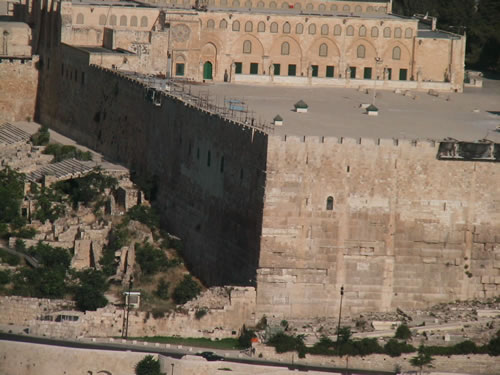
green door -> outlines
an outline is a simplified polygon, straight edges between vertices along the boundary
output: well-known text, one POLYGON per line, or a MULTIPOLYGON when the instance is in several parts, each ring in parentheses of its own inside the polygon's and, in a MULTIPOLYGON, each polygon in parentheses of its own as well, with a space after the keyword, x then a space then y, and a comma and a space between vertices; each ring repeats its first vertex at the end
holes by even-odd
POLYGON ((370 67, 365 67, 364 70, 364 79, 371 79, 372 77, 372 68, 370 67))
POLYGON ((312 77, 318 77, 318 65, 313 65, 311 66, 312 70, 312 77))
POLYGON ((203 70, 203 79, 211 80, 213 78, 212 73, 212 63, 208 61, 206 62, 205 62, 203 70))
POLYGON ((399 80, 406 81, 407 79, 407 69, 400 69, 399 80))

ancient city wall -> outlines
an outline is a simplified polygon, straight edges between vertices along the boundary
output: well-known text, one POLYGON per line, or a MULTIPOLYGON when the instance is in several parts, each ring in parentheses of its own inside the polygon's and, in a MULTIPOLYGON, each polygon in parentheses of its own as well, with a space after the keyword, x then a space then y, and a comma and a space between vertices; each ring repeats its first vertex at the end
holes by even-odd
POLYGON ((343 311, 353 313, 400 308, 418 308, 449 300, 497 296, 500 291, 500 185, 500 164, 492 162, 443 161, 436 158, 439 144, 425 141, 352 139, 311 137, 301 138, 272 136, 269 141, 268 162, 257 298, 258 313, 285 317, 338 316, 340 288, 345 287, 343 311))
POLYGON ((34 118, 38 85, 38 56, 30 57, 26 58, 8 58, 0 59, 0 123, 3 121, 23 121, 34 118))
POLYGON ((131 168, 139 180, 146 182, 153 194, 157 195, 157 207, 161 213, 163 226, 184 240, 184 256, 192 270, 209 284, 248 284, 253 282, 258 261, 267 142, 267 135, 245 126, 234 123, 208 111, 200 110, 195 104, 159 92, 155 95, 139 82, 102 68, 81 64, 66 54, 62 60, 53 59, 52 70, 44 71, 44 88, 40 114, 41 122, 131 168), (60 77, 63 62, 65 67, 71 66, 71 77, 60 77))

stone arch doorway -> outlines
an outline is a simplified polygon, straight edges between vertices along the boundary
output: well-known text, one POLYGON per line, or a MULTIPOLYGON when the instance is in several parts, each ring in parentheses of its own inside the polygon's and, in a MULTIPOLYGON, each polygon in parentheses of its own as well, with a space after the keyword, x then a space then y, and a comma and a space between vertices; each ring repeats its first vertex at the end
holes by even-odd
POLYGON ((203 79, 206 80, 212 80, 213 78, 213 67, 211 62, 210 61, 206 61, 203 66, 203 79))

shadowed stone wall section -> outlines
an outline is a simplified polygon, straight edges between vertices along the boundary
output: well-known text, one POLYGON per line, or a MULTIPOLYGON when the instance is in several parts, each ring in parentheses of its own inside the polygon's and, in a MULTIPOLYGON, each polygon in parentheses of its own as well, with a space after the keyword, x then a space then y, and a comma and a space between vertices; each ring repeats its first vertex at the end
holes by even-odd
POLYGON ((70 49, 66 49, 61 61, 70 72, 69 79, 64 72, 62 80, 55 79, 61 69, 60 64, 55 71, 47 72, 44 97, 41 101, 41 122, 49 124, 62 133, 131 168, 140 180, 148 181, 157 193, 157 206, 161 214, 163 226, 184 240, 183 254, 191 269, 209 285, 236 284, 254 284, 259 251, 266 163, 267 135, 224 119, 219 116, 202 110, 175 97, 162 94, 158 106, 148 99, 147 88, 137 81, 122 76, 115 72, 94 66, 86 66, 86 62, 77 55, 72 59, 70 49))

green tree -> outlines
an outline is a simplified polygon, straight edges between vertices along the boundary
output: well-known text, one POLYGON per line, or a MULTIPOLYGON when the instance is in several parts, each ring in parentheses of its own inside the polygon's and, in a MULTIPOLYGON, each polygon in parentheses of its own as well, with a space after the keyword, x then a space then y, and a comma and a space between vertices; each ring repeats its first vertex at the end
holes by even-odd
POLYGON ((156 248, 148 242, 145 242, 141 245, 137 243, 135 246, 136 254, 136 260, 140 267, 143 274, 148 275, 153 275, 162 270, 166 269, 168 266, 168 259, 164 251, 156 248))
POLYGON ((500 356, 500 330, 496 333, 496 337, 492 338, 489 342, 487 346, 488 354, 490 354, 492 356, 500 356))
POLYGON ((77 308, 82 311, 94 311, 98 308, 105 307, 108 301, 104 295, 108 288, 108 284, 104 273, 100 271, 92 269, 88 269, 74 273, 76 274, 77 284, 74 288, 74 298, 77 308))
POLYGON ((238 338, 238 346, 243 349, 250 348, 252 345, 252 338, 256 337, 255 332, 252 330, 248 330, 244 324, 243 326, 240 335, 238 338))
POLYGON ((165 300, 169 298, 169 284, 164 278, 160 279, 160 280, 154 293, 157 297, 165 300))
POLYGON ((415 367, 418 367, 420 371, 420 375, 422 374, 422 371, 424 367, 432 367, 431 363, 434 359, 432 357, 429 353, 425 351, 425 349, 423 345, 421 345, 418 350, 418 355, 410 359, 410 364, 415 367))
POLYGON ((136 205, 130 209, 127 213, 127 215, 131 220, 135 220, 140 222, 148 226, 152 230, 159 227, 160 222, 159 217, 154 209, 151 207, 140 205, 136 205))
POLYGON ((192 279, 191 275, 185 275, 183 280, 176 286, 173 293, 173 297, 174 301, 178 304, 183 304, 196 297, 201 291, 201 287, 196 281, 192 279))
POLYGON ((7 167, 7 168, 0 170, 0 223, 10 223, 20 217, 20 209, 22 200, 24 196, 24 176, 7 167))
POLYGON ((70 145, 50 144, 45 149, 43 152, 45 154, 52 155, 54 156, 53 163, 62 161, 64 160, 73 158, 78 160, 87 161, 92 160, 92 155, 89 151, 85 152, 78 149, 74 146, 70 145))
POLYGON ((46 125, 42 125, 40 128, 36 133, 31 136, 31 141, 34 145, 39 146, 46 145, 48 144, 50 140, 50 136, 49 129, 46 125))
POLYGON ((394 337, 398 339, 405 340, 405 341, 411 338, 412 336, 412 334, 410 330, 406 324, 401 324, 397 329, 394 337))
POLYGON ((338 336, 338 344, 341 345, 345 344, 351 341, 352 334, 350 328, 345 326, 344 327, 340 327, 340 329, 337 329, 336 333, 338 336))
POLYGON ((160 371, 160 363, 158 359, 154 359, 154 357, 150 355, 147 355, 140 361, 136 364, 135 369, 135 374, 138 375, 163 375, 160 371))
POLYGON ((62 195, 54 189, 44 187, 36 192, 35 197, 37 201, 36 206, 36 210, 34 218, 43 222, 47 220, 53 223, 57 219, 65 214, 65 207, 62 203, 63 199, 62 195))

